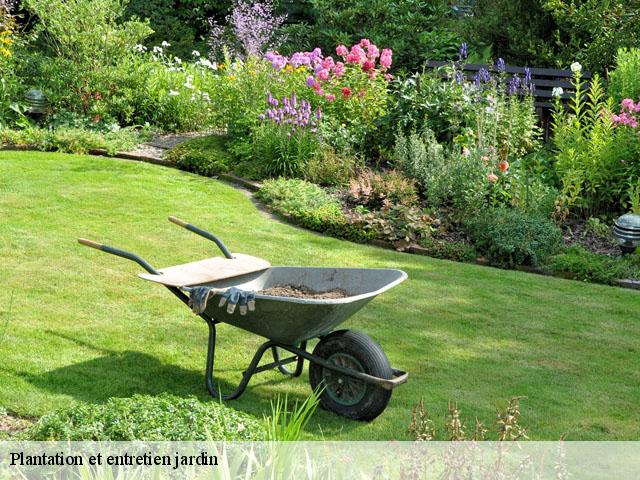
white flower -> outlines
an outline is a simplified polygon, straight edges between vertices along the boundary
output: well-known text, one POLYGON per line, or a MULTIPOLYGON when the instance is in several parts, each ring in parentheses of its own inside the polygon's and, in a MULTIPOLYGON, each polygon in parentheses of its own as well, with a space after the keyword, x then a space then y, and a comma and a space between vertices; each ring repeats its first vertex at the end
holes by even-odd
POLYGON ((193 89, 195 88, 192 83, 194 78, 193 75, 188 75, 186 81, 184 85, 186 88, 193 89))
POLYGON ((582 66, 579 62, 575 62, 571 64, 570 68, 571 70, 574 74, 583 72, 582 71, 582 66))
POLYGON ((133 50, 140 52, 144 52, 148 49, 146 47, 140 44, 138 44, 133 47, 133 50))
POLYGON ((195 57, 200 57, 200 55, 201 55, 199 51, 195 50, 192 51, 192 56, 195 57))
POLYGON ((163 49, 162 48, 158 46, 154 46, 153 49, 153 53, 156 54, 161 54, 163 53, 163 49))
POLYGON ((179 95, 179 92, 174 90, 170 90, 168 95, 171 97, 174 97, 179 95))
POLYGON ((201 65, 205 67, 207 67, 214 70, 217 69, 217 64, 211 62, 210 60, 201 58, 198 62, 201 65))
POLYGON ((179 57, 175 56, 177 57, 174 57, 174 62, 177 64, 181 64, 182 62, 182 61, 179 57))
POLYGON ((161 46, 166 48, 171 46, 171 44, 170 43, 166 41, 162 41, 161 44, 161 46))
POLYGON ((557 98, 561 97, 564 93, 564 91, 562 87, 554 87, 552 91, 552 96, 556 98, 557 98))

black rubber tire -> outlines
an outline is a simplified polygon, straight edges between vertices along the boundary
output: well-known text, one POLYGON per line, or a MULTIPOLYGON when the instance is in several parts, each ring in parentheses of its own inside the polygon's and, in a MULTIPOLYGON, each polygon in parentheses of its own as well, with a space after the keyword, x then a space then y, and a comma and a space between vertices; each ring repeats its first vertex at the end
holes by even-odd
MULTIPOLYGON (((347 330, 338 330, 321 339, 314 349, 313 354, 324 359, 329 359, 332 355, 340 353, 349 355, 356 359, 362 366, 364 373, 384 379, 391 379, 393 374, 388 360, 381 347, 373 340, 363 333, 347 330)), ((320 398, 320 406, 325 409, 354 420, 369 421, 374 419, 384 411, 389 402, 392 392, 371 384, 364 384, 366 389, 364 395, 360 401, 353 405, 343 405, 334 400, 328 392, 324 380, 325 368, 310 361, 309 372, 310 384, 314 390, 321 384, 326 387, 322 394, 320 398)))

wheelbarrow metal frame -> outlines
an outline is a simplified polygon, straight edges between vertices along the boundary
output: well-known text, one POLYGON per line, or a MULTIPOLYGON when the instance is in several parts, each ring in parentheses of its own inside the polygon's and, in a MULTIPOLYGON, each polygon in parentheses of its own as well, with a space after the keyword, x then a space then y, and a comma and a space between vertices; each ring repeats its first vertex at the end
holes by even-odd
MULTIPOLYGON (((288 376, 297 377, 302 374, 305 359, 332 371, 346 375, 387 390, 391 390, 407 381, 408 373, 397 369, 392 369, 394 378, 390 379, 379 378, 365 373, 335 365, 307 351, 307 341, 302 341, 299 346, 285 344, 269 340, 259 346, 236 388, 230 393, 224 394, 214 386, 214 371, 216 340, 216 326, 219 322, 204 312, 198 314, 206 323, 209 331, 205 375, 205 381, 207 389, 212 396, 224 400, 231 400, 236 399, 242 395, 253 375, 260 372, 276 369, 288 376), (274 361, 264 365, 259 364, 267 350, 271 350, 274 361), (287 358, 281 359, 277 351, 278 347, 294 355, 287 358), (295 362, 295 368, 292 372, 284 366, 295 362)), ((161 274, 145 260, 139 256, 130 252, 89 240, 80 238, 77 242, 89 247, 136 262, 149 273, 156 275, 161 274)), ((227 258, 233 258, 232 254, 218 237, 193 225, 171 216, 169 221, 214 242, 227 258)), ((163 285, 181 301, 188 306, 189 298, 183 290, 191 290, 168 285, 163 285)))

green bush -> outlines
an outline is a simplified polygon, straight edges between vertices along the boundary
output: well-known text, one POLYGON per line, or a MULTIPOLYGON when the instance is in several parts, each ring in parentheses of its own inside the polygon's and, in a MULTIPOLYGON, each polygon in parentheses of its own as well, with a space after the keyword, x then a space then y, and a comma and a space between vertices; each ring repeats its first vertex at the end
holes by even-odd
POLYGON ((568 278, 582 281, 609 284, 615 284, 616 280, 629 278, 640 279, 640 264, 637 260, 638 256, 612 257, 591 252, 580 246, 572 246, 563 253, 554 257, 550 260, 549 267, 554 274, 568 278))
POLYGON ((474 155, 465 155, 456 151, 449 151, 437 142, 432 130, 425 130, 423 134, 412 133, 407 137, 400 131, 396 140, 394 155, 394 164, 410 177, 416 179, 422 190, 428 206, 434 208, 453 206, 460 215, 464 212, 470 214, 483 208, 486 203, 486 197, 489 185, 486 179, 488 168, 474 155))
POLYGON ((616 58, 616 67, 610 74, 609 79, 608 92, 609 96, 613 98, 617 105, 625 98, 630 98, 637 102, 640 98, 640 75, 637 74, 640 70, 640 48, 623 48, 618 50, 616 58))
POLYGON ((621 47, 640 47, 640 13, 635 2, 626 0, 476 0, 474 8, 474 14, 462 20, 459 25, 467 41, 477 50, 490 47, 495 58, 502 57, 508 62, 517 65, 527 65, 538 67, 566 68, 574 61, 580 61, 588 70, 602 73, 613 64, 616 51, 621 47))
POLYGON ((474 217, 466 220, 463 225, 474 245, 492 264, 500 266, 511 267, 518 265, 529 265, 534 266, 543 264, 550 256, 557 252, 561 244, 561 232, 552 221, 539 215, 523 213, 513 209, 498 208, 485 210, 474 217))
POLYGON ((128 398, 112 398, 103 404, 94 404, 80 403, 44 416, 28 432, 28 439, 36 441, 63 440, 92 440, 131 441, 135 440, 158 441, 171 441, 232 440, 245 441, 264 440, 267 436, 266 426, 263 422, 216 401, 201 402, 194 397, 183 398, 167 394, 156 396, 138 395, 128 398))
POLYGON ((212 136, 200 137, 188 140, 172 148, 166 153, 164 158, 177 165, 180 169, 193 172, 202 175, 211 176, 227 172, 229 169, 228 161, 229 157, 225 147, 225 139, 217 134, 212 136))
POLYGON ((376 237, 376 232, 366 231, 362 225, 356 221, 350 221, 342 210, 339 200, 333 197, 320 187, 302 180, 281 178, 279 179, 266 181, 256 195, 276 212, 291 219, 300 225, 313 230, 327 233, 334 236, 360 242, 365 242, 376 237))
POLYGON ((339 154, 334 150, 330 148, 325 148, 320 155, 315 155, 308 159, 306 163, 304 174, 306 180, 312 183, 325 186, 342 186, 347 184, 356 174, 361 167, 362 162, 358 157, 348 154, 339 154))
POLYGON ((120 151, 133 150, 137 145, 148 137, 148 132, 140 132, 129 128, 119 129, 113 131, 103 132, 81 128, 60 127, 54 130, 50 130, 43 128, 29 128, 21 130, 0 129, 0 144, 19 146, 27 146, 44 151, 56 151, 67 153, 85 154, 94 149, 103 149, 112 155, 120 151))
MULTIPOLYGON (((369 2, 362 0, 357 0, 346 3, 334 0, 312 0, 311 18, 314 23, 306 30, 308 42, 304 47, 310 50, 317 46, 321 47, 325 53, 333 52, 337 42, 349 45, 356 43, 362 38, 367 38, 375 43, 392 49, 394 53, 394 64, 405 69, 420 69, 426 60, 449 58, 456 52, 460 42, 458 37, 448 28, 450 8, 448 0, 433 0, 429 2, 414 0, 399 2, 369 2)), ((287 49, 294 51, 302 45, 290 45, 287 49)), ((300 40, 300 35, 293 34, 292 39, 300 40)))
POLYGON ((476 260, 477 256, 476 250, 471 246, 463 242, 439 240, 428 237, 420 240, 420 246, 427 250, 427 254, 432 257, 436 258, 462 262, 472 262, 476 260))

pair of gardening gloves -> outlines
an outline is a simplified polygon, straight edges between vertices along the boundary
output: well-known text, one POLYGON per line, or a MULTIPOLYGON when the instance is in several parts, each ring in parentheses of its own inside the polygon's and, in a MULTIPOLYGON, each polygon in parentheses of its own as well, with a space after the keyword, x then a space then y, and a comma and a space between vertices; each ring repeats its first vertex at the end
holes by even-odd
POLYGON ((234 287, 224 290, 211 287, 201 286, 203 287, 192 287, 188 304, 194 313, 199 315, 205 311, 209 299, 219 293, 221 293, 221 297, 219 302, 218 307, 222 307, 226 304, 227 313, 232 314, 235 312, 237 305, 240 315, 246 315, 248 311, 255 311, 255 292, 251 291, 245 291, 234 287))

